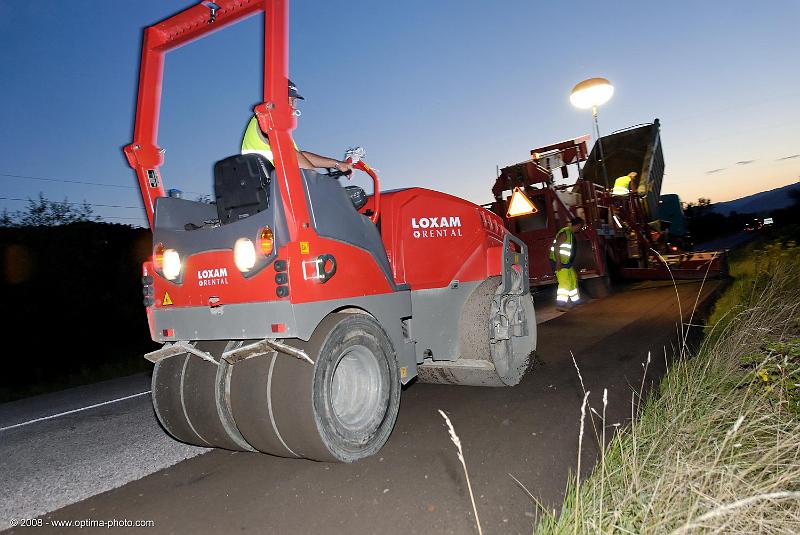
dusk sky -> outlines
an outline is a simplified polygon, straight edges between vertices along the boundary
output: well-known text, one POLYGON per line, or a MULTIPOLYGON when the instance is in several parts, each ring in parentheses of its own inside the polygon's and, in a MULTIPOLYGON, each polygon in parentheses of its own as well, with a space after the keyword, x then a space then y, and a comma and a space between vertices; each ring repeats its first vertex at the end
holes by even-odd
MULTIPOLYGON (((290 5, 290 72, 305 100, 295 139, 301 148, 340 158, 347 146, 364 145, 368 162, 379 170, 384 188, 422 186, 458 195, 478 203, 489 202, 496 168, 527 159, 532 148, 591 132, 591 113, 571 107, 568 93, 577 82, 596 75, 608 78, 616 87, 614 98, 599 110, 602 133, 661 118, 666 172, 662 193, 678 193, 685 202, 702 197, 723 201, 800 181, 800 0, 643 2, 427 1, 386 2, 294 0, 290 5)), ((0 123, 0 206, 15 211, 40 192, 52 200, 87 201, 107 221, 145 225, 138 186, 120 148, 131 141, 142 28, 196 3, 188 0, 35 0, 28 2, 0 0, 0 123)), ((261 92, 262 18, 257 16, 169 54, 166 62, 159 145, 166 150, 165 184, 184 190, 190 199, 211 192, 213 162, 238 152, 242 133, 261 92)), ((357 183, 368 185, 365 174, 357 183)))

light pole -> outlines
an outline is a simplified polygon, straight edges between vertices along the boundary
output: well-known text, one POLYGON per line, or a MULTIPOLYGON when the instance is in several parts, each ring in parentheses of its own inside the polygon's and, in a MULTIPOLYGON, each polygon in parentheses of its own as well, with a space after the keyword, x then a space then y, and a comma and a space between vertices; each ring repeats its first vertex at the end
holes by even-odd
POLYGON ((600 160, 603 173, 605 187, 608 188, 609 184, 607 172, 605 164, 603 150, 599 128, 597 107, 605 103, 610 99, 614 92, 614 87, 606 78, 590 78, 576 84, 571 92, 570 99, 571 103, 576 107, 580 109, 587 109, 591 108, 598 145, 600 160))

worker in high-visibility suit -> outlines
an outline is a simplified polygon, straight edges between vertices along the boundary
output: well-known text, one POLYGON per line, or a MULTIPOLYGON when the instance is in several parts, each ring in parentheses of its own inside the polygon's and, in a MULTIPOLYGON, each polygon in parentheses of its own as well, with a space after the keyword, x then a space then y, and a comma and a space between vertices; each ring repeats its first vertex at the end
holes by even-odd
MULTIPOLYGON (((268 137, 261 130, 257 119, 254 115, 249 122, 242 140, 241 149, 241 154, 260 154, 265 157, 274 165, 274 157, 270 146, 268 137)), ((327 168, 335 168, 345 173, 352 173, 352 163, 322 156, 306 151, 302 151, 295 145, 299 166, 302 169, 327 168)), ((289 79, 288 84, 288 94, 290 107, 294 112, 298 100, 306 100, 298 92, 296 86, 289 79)))
POLYGON ((638 173, 632 172, 625 175, 621 176, 616 179, 612 191, 612 195, 617 196, 621 196, 628 195, 632 188, 632 183, 634 183, 638 173))
POLYGON ((558 283, 556 301, 557 307, 564 309, 571 305, 579 304, 580 298, 577 273, 573 265, 577 252, 577 242, 574 235, 584 228, 583 218, 577 217, 570 221, 569 225, 559 230, 550 249, 549 259, 555 272, 558 283))

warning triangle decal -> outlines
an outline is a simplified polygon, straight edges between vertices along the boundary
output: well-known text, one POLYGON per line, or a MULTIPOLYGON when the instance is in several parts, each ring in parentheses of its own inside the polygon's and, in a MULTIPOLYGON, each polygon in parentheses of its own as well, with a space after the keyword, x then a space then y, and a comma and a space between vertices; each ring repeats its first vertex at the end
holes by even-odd
POLYGON ((174 304, 173 303, 170 297, 167 292, 165 292, 164 297, 162 301, 162 306, 166 306, 174 304))

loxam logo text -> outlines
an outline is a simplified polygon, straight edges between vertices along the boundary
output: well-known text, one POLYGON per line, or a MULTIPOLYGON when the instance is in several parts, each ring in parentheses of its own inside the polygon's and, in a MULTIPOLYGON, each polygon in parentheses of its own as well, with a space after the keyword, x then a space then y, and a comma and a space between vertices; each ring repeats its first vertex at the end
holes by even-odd
POLYGON ((439 217, 434 217, 412 218, 411 223, 414 238, 462 237, 460 216, 441 216, 439 217))
POLYGON ((227 274, 227 268, 217 268, 215 269, 206 269, 197 271, 198 286, 206 286, 227 285, 228 283, 227 274))

